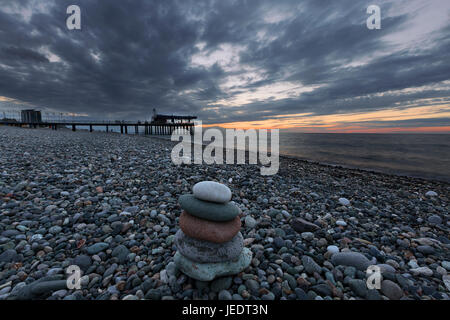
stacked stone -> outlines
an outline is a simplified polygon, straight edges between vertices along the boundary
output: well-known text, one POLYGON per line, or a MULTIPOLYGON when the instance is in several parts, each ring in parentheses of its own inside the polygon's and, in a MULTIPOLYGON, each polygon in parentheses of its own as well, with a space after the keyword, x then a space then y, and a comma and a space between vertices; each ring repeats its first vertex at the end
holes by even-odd
POLYGON ((230 202, 232 193, 227 186, 213 181, 202 181, 193 186, 193 194, 182 195, 179 199, 179 204, 184 210, 179 219, 180 228, 175 235, 175 242, 177 249, 174 260, 178 269, 192 278, 203 281, 210 281, 217 277, 236 274, 248 267, 252 258, 251 251, 243 246, 243 237, 240 231, 241 223, 239 216, 239 208, 230 202))

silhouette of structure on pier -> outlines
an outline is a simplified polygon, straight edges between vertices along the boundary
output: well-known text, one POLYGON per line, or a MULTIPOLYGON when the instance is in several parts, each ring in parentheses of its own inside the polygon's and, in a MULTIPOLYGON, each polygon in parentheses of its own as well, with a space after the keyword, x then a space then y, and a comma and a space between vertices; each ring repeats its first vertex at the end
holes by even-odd
POLYGON ((42 122, 42 118, 41 111, 37 111, 33 109, 28 109, 26 110, 22 110, 21 113, 21 122, 26 123, 40 123, 42 122))
POLYGON ((189 123, 192 119, 193 120, 198 118, 195 116, 183 116, 169 115, 157 114, 156 109, 153 109, 153 113, 152 122, 161 124, 166 123, 183 123, 183 119, 189 123))

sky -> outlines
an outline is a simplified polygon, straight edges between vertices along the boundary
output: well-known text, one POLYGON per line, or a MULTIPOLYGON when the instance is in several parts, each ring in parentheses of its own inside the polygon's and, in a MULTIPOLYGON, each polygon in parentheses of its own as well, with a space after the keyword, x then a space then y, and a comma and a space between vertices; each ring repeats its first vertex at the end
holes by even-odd
POLYGON ((205 125, 241 128, 277 128, 305 132, 411 132, 450 133, 450 0, 367 1, 341 0, 246 0, 173 0, 107 0, 0 0, 0 111, 34 108, 47 112, 70 114, 98 119, 149 120, 154 107, 159 113, 196 115, 205 125), (81 30, 69 30, 66 25, 67 7, 75 4, 81 8, 81 30), (381 8, 381 29, 368 30, 366 22, 370 15, 366 11, 371 4, 381 8))

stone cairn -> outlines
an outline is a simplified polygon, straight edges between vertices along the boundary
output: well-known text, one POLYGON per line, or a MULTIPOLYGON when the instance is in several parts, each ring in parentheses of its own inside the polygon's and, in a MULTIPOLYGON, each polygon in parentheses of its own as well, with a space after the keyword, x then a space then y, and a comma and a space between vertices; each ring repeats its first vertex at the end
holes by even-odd
POLYGON ((202 281, 210 281, 217 277, 238 274, 250 265, 252 253, 249 249, 244 247, 242 235, 240 231, 241 223, 239 216, 240 209, 230 202, 232 194, 230 189, 225 185, 211 181, 202 181, 193 186, 193 194, 182 195, 179 199, 180 206, 184 210, 179 219, 180 228, 175 235, 175 242, 177 249, 174 259, 177 268, 190 277, 202 281))

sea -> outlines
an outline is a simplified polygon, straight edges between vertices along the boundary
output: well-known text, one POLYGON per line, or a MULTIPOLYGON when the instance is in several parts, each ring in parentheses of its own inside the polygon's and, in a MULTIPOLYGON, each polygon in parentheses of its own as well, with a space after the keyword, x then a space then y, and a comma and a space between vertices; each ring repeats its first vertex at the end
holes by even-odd
MULTIPOLYGON (((279 154, 315 162, 331 165, 362 169, 390 174, 400 175, 441 181, 450 183, 450 134, 389 134, 347 133, 303 133, 280 130, 279 135, 279 154)), ((171 136, 159 136, 169 140, 171 136)))
POLYGON ((338 165, 392 174, 409 176, 441 181, 450 182, 450 134, 376 134, 354 133, 304 133, 280 132, 280 154, 288 155, 311 161, 327 164, 338 165))

